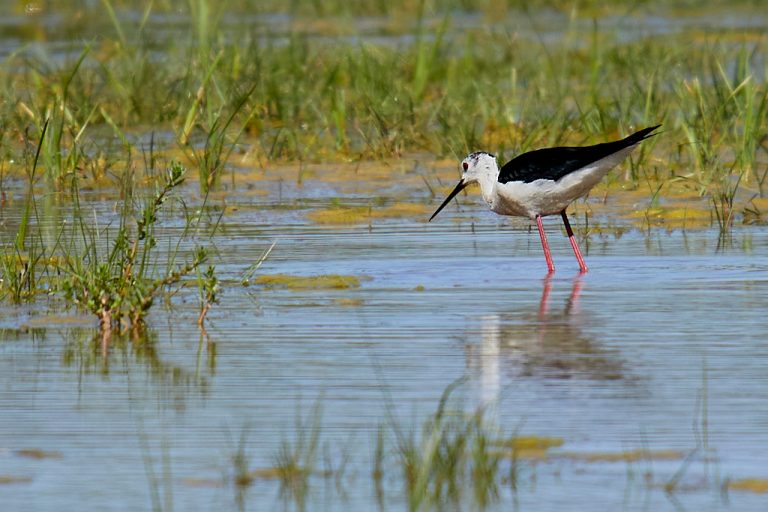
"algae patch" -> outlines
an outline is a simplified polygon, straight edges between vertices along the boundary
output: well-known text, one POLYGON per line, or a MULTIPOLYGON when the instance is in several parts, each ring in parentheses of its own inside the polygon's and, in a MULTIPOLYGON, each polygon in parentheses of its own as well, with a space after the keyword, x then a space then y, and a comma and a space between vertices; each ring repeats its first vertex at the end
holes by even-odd
POLYGON ((21 449, 14 451, 15 456, 40 460, 47 459, 62 459, 63 457, 62 453, 57 451, 46 451, 38 449, 21 449))
POLYGON ((574 460, 592 463, 607 462, 636 462, 642 460, 677 460, 682 459, 686 456, 683 451, 671 449, 661 450, 654 450, 637 449, 620 452, 566 452, 558 454, 561 457, 574 460))
POLYGON ((397 203, 384 207, 376 207, 358 206, 354 207, 338 206, 333 206, 329 208, 316 210, 307 214, 308 219, 319 224, 357 224, 368 223, 373 220, 418 217, 427 215, 430 210, 426 205, 410 203, 397 203))
POLYGON ((202 478, 188 477, 181 480, 184 485, 188 487, 199 488, 212 488, 223 487, 224 483, 220 480, 202 478))
POLYGON ((562 446, 565 441, 561 438, 553 437, 531 436, 517 436, 502 441, 497 444, 509 450, 505 455, 518 459, 538 460, 547 458, 549 448, 554 448, 562 446))
POLYGON ((728 489, 730 490, 747 491, 760 494, 764 494, 768 493, 768 479, 764 478, 750 478, 746 479, 732 480, 728 482, 728 489))
POLYGON ((360 287, 362 281, 371 278, 348 275, 333 274, 314 276, 296 276, 285 274, 260 275, 255 279, 255 283, 266 288, 281 288, 293 290, 332 289, 347 289, 360 287))
POLYGON ((651 225, 660 226, 664 226, 672 228, 708 228, 712 223, 713 219, 710 211, 698 205, 692 206, 687 206, 673 205, 675 206, 658 207, 650 208, 643 210, 637 210, 623 217, 636 221, 645 222, 651 225))
POLYGON ((333 301, 337 306, 348 307, 357 307, 361 306, 365 303, 362 299, 348 298, 340 298, 333 301))
POLYGON ((253 480, 259 479, 262 480, 274 480, 282 478, 283 474, 283 470, 280 468, 274 467, 272 468, 265 468, 255 469, 248 472, 248 477, 253 480))
POLYGON ((0 475, 0 485, 6 485, 22 483, 28 483, 32 482, 32 478, 28 477, 8 475, 0 475))

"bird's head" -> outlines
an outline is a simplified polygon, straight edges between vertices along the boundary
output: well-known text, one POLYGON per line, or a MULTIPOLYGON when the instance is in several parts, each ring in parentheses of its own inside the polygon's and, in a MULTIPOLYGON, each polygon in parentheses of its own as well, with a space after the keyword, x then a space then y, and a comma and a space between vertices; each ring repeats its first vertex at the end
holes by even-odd
POLYGON ((430 218, 429 221, 435 218, 440 211, 462 190, 469 185, 480 181, 485 177, 490 176, 495 174, 494 179, 498 176, 499 171, 495 156, 485 152, 475 152, 468 155, 461 163, 462 171, 462 176, 459 182, 445 200, 430 218))

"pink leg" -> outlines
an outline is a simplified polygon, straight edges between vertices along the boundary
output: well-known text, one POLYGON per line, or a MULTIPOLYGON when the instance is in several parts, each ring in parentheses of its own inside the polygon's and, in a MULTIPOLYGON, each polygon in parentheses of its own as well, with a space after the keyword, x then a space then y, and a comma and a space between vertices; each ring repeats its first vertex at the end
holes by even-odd
POLYGON ((540 215, 536 215, 536 220, 540 237, 546 260, 548 268, 548 272, 551 273, 555 271, 555 268, 553 262, 546 235, 543 228, 542 219, 540 215))
POLYGON ((566 232, 579 265, 581 273, 586 273, 588 270, 573 232, 566 214, 566 210, 562 210, 561 214, 566 230, 566 232))

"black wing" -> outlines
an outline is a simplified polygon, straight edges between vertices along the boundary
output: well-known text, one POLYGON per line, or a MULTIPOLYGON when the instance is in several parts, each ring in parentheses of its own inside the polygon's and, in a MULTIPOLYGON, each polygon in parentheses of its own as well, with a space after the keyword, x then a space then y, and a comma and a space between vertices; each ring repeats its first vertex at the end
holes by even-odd
POLYGON ((500 171, 498 182, 505 183, 512 181, 517 181, 529 183, 539 179, 557 180, 568 174, 635 144, 651 136, 653 131, 662 125, 658 125, 640 130, 621 140, 584 147, 558 147, 541 149, 521 154, 504 165, 500 171))

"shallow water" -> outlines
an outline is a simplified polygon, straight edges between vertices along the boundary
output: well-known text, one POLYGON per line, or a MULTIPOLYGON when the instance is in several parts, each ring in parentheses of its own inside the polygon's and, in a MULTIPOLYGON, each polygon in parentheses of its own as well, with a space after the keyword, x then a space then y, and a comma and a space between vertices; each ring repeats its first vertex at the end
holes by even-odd
POLYGON ((251 469, 272 467, 282 441, 295 439, 301 423, 308 431, 310 411, 319 402, 322 412, 319 428, 324 455, 333 467, 349 460, 340 482, 314 477, 304 507, 309 510, 405 510, 399 467, 388 453, 383 506, 378 503, 370 474, 376 430, 383 424, 414 431, 435 408, 446 386, 465 375, 469 380, 454 393, 455 405, 466 410, 488 407, 487 421, 505 432, 562 438, 565 443, 545 460, 523 464, 516 493, 506 486, 490 509, 581 510, 765 510, 765 495, 722 490, 728 478, 768 477, 768 371, 768 236, 762 228, 738 228, 724 246, 715 231, 630 233, 590 240, 587 259, 591 271, 582 277, 555 218, 547 221, 558 271, 548 279, 537 235, 523 222, 503 223, 466 198, 461 213, 451 206, 437 222, 387 221, 359 227, 317 227, 305 222, 301 210, 275 209, 267 198, 230 212, 218 242, 221 275, 227 282, 221 304, 212 310, 208 332, 216 354, 203 343, 195 324, 194 297, 174 302, 174 310, 158 307, 152 318, 152 350, 117 342, 105 359, 89 318, 62 316, 60 303, 0 311, 0 475, 24 479, 0 486, 3 510, 148 510, 156 489, 162 507, 180 510, 302 508, 301 504, 281 496, 277 480, 258 481, 237 495, 230 458, 242 434, 251 469), (262 289, 237 285, 240 274, 274 240, 278 244, 259 272, 310 275, 336 273, 370 277, 359 289, 303 291, 262 289), (587 462, 565 454, 617 453, 636 449, 693 451, 692 461, 587 462), (660 487, 683 467, 679 491, 669 496, 660 487), (23 456, 21 449, 43 450, 39 458, 23 456))
MULTIPOLYGON (((307 212, 335 204, 370 206, 372 195, 439 205, 440 198, 429 198, 420 174, 433 186, 438 180, 421 166, 393 178, 394 172, 373 179, 363 170, 359 180, 297 183, 296 174, 269 174, 224 194, 228 208, 216 240, 216 263, 225 291, 209 316, 208 339, 197 329, 194 291, 154 308, 148 342, 115 341, 106 353, 96 337, 95 323, 53 298, 28 306, 0 305, 0 511, 163 510, 407 510, 392 428, 418 432, 448 386, 467 376, 452 396, 452 406, 470 411, 485 407, 487 423, 504 433, 558 438, 564 441, 543 460, 521 462, 516 490, 507 480, 489 510, 766 510, 766 495, 726 490, 728 479, 768 478, 768 233, 764 227, 739 227, 724 241, 715 229, 642 232, 616 204, 600 211, 589 222, 608 229, 581 242, 591 271, 582 277, 556 219, 546 219, 558 272, 548 279, 537 233, 525 221, 504 221, 483 210, 477 196, 461 197, 461 210, 451 205, 430 225, 416 219, 378 220, 351 227, 315 226, 306 219, 307 212), (282 443, 313 429, 311 410, 321 406, 319 470, 347 464, 338 481, 313 475, 305 501, 283 495, 276 480, 258 480, 244 490, 234 486, 232 456, 242 441, 250 469, 273 468, 282 443), (277 244, 258 274, 341 274, 368 277, 357 290, 269 290, 239 284, 243 272, 273 241, 277 244), (679 450, 691 459, 587 462, 588 457, 638 450, 679 450), (378 497, 371 473, 376 433, 383 426, 388 433, 383 498, 378 497), (666 494, 662 485, 679 477, 678 491, 666 494)), ((696 26, 748 30, 765 25, 764 16, 623 17, 571 22, 565 14, 545 13, 532 24, 529 19, 502 20, 501 27, 546 42, 567 30, 619 32, 626 39, 681 32, 696 26)), ((15 28, 43 27, 47 37, 23 50, 63 60, 81 52, 82 42, 112 29, 106 21, 61 26, 57 12, 0 20, 0 56, 17 51, 33 37, 15 28)), ((2 243, 16 234, 25 183, 4 177, 10 203, 0 210, 2 243)), ((375 44, 408 45, 414 35, 382 33, 383 18, 363 19, 354 36, 375 44)), ((159 47, 188 33, 185 19, 169 14, 148 20, 159 47)), ((50 196, 39 201, 44 234, 54 241, 69 212, 50 196)), ((82 193, 102 225, 116 220, 115 193, 82 193)), ((289 37, 293 19, 277 15, 257 19, 272 28, 271 42, 289 37)), ((461 15, 452 22, 461 30, 485 26, 483 17, 461 15)), ((183 223, 179 215, 163 221, 166 236, 178 235, 183 223)), ((339 39, 307 26, 311 39, 331 43, 339 39)), ((224 28, 257 20, 237 17, 222 20, 224 28)), ((159 134, 157 142, 171 145, 171 134, 159 134)), ((134 133, 137 147, 150 137, 134 133)), ((573 216, 574 226, 583 226, 583 216, 573 216)), ((190 187, 189 204, 199 200, 190 187)))

